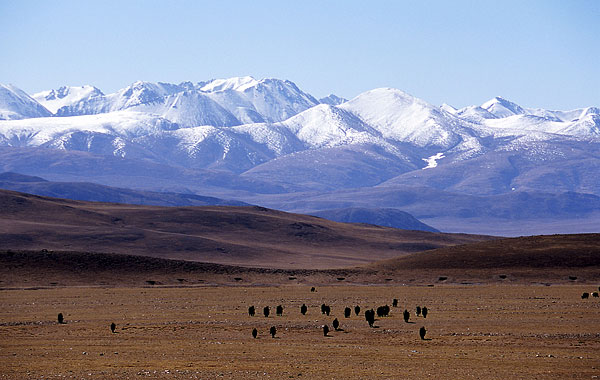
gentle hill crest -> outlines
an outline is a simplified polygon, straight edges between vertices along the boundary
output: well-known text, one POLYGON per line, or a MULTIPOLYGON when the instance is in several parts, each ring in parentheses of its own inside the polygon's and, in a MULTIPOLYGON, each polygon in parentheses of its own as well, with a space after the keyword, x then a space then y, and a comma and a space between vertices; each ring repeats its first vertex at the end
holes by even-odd
POLYGON ((338 223, 310 216, 293 214, 257 207, 212 206, 202 207, 173 207, 143 206, 86 202, 43 197, 9 191, 0 190, 0 203, 1 249, 28 250, 47 250, 130 254, 255 267, 316 269, 354 266, 409 253, 450 245, 483 240, 492 237, 402 230, 374 226, 338 223))

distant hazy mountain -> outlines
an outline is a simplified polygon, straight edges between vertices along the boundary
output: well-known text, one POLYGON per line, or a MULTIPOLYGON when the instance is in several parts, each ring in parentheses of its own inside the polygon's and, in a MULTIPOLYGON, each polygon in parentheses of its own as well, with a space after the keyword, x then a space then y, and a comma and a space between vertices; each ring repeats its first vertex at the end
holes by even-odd
POLYGON ((197 206, 216 205, 243 206, 249 204, 239 201, 225 200, 213 197, 198 196, 194 194, 166 193, 143 191, 112 187, 85 182, 51 182, 39 177, 28 176, 10 172, 0 173, 0 189, 12 190, 37 195, 76 200, 144 205, 169 206, 197 206))
POLYGON ((312 215, 339 222, 352 223, 365 223, 382 226, 411 230, 418 230, 434 232, 439 232, 438 230, 421 222, 408 213, 392 208, 345 208, 341 209, 336 209, 311 212, 312 215))
MULTIPOLYGON (((600 156, 600 109, 593 106, 564 111, 527 108, 499 96, 481 105, 457 109, 449 105, 435 106, 397 89, 383 88, 367 91, 347 101, 332 95, 319 101, 287 80, 240 77, 195 83, 185 82, 178 84, 137 82, 109 95, 92 86, 63 87, 33 95, 38 102, 12 86, 0 87, 0 119, 0 137, 0 170, 13 171, 63 181, 85 181, 149 190, 188 191, 270 205, 289 210, 308 212, 326 209, 354 207, 376 208, 391 207, 407 211, 421 219, 454 218, 456 226, 470 217, 499 218, 511 223, 526 217, 553 219, 577 218, 588 196, 600 196, 600 156), (536 207, 524 208, 518 203, 494 216, 470 205, 487 208, 492 204, 477 197, 511 199, 520 194, 530 194, 536 207), (406 203, 399 199, 388 207, 368 195, 382 191, 420 201, 406 203), (573 203, 571 211, 547 204, 567 197, 573 203), (425 200, 422 194, 438 194, 425 200), (431 201, 443 198, 447 204, 431 201), (345 194, 341 203, 336 194, 345 194), (402 204, 413 205, 405 210, 402 204)), ((592 201, 586 216, 600 211, 592 201)))

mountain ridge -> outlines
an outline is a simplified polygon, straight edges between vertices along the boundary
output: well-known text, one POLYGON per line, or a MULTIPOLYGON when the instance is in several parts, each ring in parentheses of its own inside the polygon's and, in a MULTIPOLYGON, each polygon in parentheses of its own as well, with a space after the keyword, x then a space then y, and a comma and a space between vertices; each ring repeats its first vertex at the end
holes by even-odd
MULTIPOLYGON (((107 185, 131 182, 124 171, 117 173, 117 167, 129 166, 131 172, 140 172, 151 166, 164 169, 140 176, 135 186, 148 190, 175 191, 183 187, 202 194, 223 195, 252 204, 257 198, 271 205, 276 204, 278 195, 320 192, 324 194, 379 187, 408 186, 462 203, 465 197, 498 196, 510 197, 510 193, 526 193, 551 200, 550 194, 564 194, 577 204, 584 201, 586 195, 600 196, 600 182, 595 180, 600 163, 600 111, 596 106, 564 111, 527 108, 498 96, 481 105, 456 109, 447 105, 437 107, 398 89, 382 88, 367 91, 349 100, 333 97, 317 100, 290 81, 271 78, 234 77, 194 83, 184 82, 179 84, 136 82, 112 94, 100 95, 93 87, 65 88, 45 94, 50 100, 71 99, 72 104, 63 105, 53 117, 31 117, 24 120, 0 120, 0 145, 5 162, 0 169, 44 176, 43 167, 51 171, 54 180, 70 181, 82 179, 107 185), (86 171, 92 161, 108 162, 108 156, 124 161, 111 163, 112 173, 95 174, 86 171), (67 164, 51 149, 66 152, 86 152, 92 155, 66 154, 84 161, 67 164), (43 162, 44 154, 59 160, 50 166, 43 162), (183 175, 166 177, 161 173, 166 170, 183 175), (191 171, 196 183, 184 176, 191 171), (21 152, 27 159, 19 162, 21 152)), ((343 207, 361 205, 359 199, 343 207)), ((328 204, 320 204, 318 209, 329 209, 328 204)), ((436 217, 447 216, 441 208, 436 217)), ((366 207, 378 208, 374 200, 366 207)))

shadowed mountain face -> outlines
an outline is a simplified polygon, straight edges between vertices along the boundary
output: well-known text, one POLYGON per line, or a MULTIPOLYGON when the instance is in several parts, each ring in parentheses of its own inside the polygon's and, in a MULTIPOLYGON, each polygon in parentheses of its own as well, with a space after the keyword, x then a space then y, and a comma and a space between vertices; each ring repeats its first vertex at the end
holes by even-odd
POLYGON ((292 214, 256 207, 209 206, 205 207, 167 207, 96 203, 49 198, 1 190, 0 195, 0 249, 77 251, 88 252, 121 253, 246 266, 281 268, 329 268, 353 266, 414 252, 456 244, 491 239, 484 236, 460 235, 401 230, 367 225, 343 224, 309 216, 292 214))
POLYGON ((68 199, 98 202, 166 206, 195 206, 218 205, 243 206, 248 204, 239 201, 225 200, 213 197, 208 197, 192 194, 152 192, 118 188, 83 182, 51 182, 39 177, 28 176, 10 172, 0 173, 0 188, 37 195, 68 199))

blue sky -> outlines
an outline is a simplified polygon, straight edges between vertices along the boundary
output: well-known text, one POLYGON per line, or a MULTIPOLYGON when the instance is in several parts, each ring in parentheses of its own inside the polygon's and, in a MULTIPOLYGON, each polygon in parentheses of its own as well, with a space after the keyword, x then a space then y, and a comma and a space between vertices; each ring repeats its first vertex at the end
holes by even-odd
POLYGON ((194 81, 235 76, 273 77, 292 80, 301 88, 318 97, 333 93, 349 98, 376 87, 396 87, 439 106, 444 102, 458 107, 482 103, 498 94, 524 106, 560 109, 600 105, 600 1, 591 0, 465 1, 196 1, 60 1, 0 0, 0 83, 11 83, 30 93, 66 85, 94 84, 108 94, 137 80, 173 82, 194 81))

